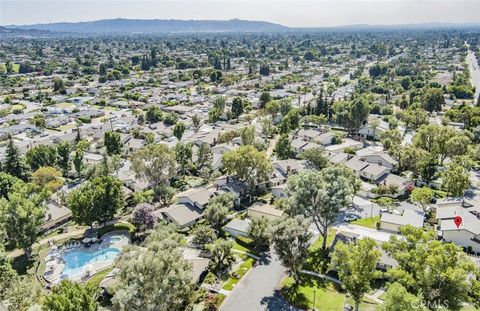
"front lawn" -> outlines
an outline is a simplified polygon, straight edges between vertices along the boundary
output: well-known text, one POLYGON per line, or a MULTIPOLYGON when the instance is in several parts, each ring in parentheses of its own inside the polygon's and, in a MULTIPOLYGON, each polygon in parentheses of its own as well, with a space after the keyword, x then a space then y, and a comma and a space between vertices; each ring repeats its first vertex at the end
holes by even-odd
POLYGON ((312 244, 309 248, 309 254, 305 261, 303 265, 303 269, 311 271, 319 272, 324 271, 328 262, 327 258, 328 250, 332 243, 335 237, 336 233, 336 229, 330 229, 328 233, 327 240, 327 250, 322 249, 323 237, 320 235, 312 244))
POLYGON ((352 220, 352 224, 353 224, 366 227, 369 228, 375 229, 377 228, 376 225, 380 220, 381 216, 376 216, 372 218, 364 218, 353 221, 352 220))
MULTIPOLYGON (((282 287, 281 291, 283 296, 288 302, 297 307, 305 309, 312 309, 314 302, 315 304, 315 309, 321 311, 341 311, 345 303, 353 305, 353 300, 347 297, 339 285, 313 276, 305 275, 301 275, 300 285, 296 286, 294 284, 293 278, 289 277, 282 282, 282 287)), ((360 305, 360 311, 375 311, 380 309, 380 305, 379 305, 365 297, 360 305)))
POLYGON ((238 275, 238 278, 231 276, 229 278, 222 288, 225 290, 231 291, 236 284, 238 283, 248 270, 252 268, 255 261, 253 258, 247 258, 240 266, 237 271, 233 272, 238 275))
POLYGON ((253 248, 253 244, 251 239, 239 236, 240 237, 235 238, 235 243, 234 241, 233 249, 240 251, 245 252, 252 254, 254 254, 253 248))
POLYGON ((315 309, 322 311, 341 311, 346 297, 338 291, 340 290, 336 284, 329 282, 327 282, 317 278, 309 276, 303 276, 299 286, 295 286, 294 283, 293 278, 289 277, 282 282, 282 295, 288 302, 297 307, 305 309, 312 309, 314 298, 315 295, 315 309))

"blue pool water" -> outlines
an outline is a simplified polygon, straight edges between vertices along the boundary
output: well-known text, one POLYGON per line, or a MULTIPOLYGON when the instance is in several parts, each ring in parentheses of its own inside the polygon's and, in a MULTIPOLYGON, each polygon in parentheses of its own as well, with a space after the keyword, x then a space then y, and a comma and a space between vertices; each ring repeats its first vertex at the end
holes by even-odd
POLYGON ((69 251, 62 256, 62 258, 66 264, 64 269, 61 275, 70 276, 83 272, 84 268, 88 265, 97 262, 113 262, 120 252, 120 250, 116 248, 105 248, 95 251, 81 250, 83 249, 69 251))

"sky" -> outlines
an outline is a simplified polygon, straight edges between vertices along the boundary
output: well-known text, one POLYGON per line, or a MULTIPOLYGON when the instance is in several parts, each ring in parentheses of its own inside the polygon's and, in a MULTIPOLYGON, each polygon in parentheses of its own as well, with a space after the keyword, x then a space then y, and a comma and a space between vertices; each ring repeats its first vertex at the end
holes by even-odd
POLYGON ((215 0, 104 0, 97 1, 90 0, 0 0, 0 25, 45 23, 58 22, 73 22, 115 18, 156 19, 187 19, 226 20, 236 18, 248 20, 262 20, 293 27, 319 27, 364 24, 377 25, 388 25, 426 23, 480 23, 480 0, 371 0, 367 1, 357 0, 215 0))

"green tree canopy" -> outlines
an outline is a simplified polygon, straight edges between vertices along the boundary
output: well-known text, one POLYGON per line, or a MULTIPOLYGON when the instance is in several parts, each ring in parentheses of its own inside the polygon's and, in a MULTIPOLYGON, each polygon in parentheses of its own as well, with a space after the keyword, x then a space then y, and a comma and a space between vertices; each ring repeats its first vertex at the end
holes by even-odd
POLYGON ((63 280, 60 284, 54 286, 51 293, 45 297, 42 307, 50 311, 76 311, 80 310, 87 311, 94 311, 98 310, 98 304, 96 300, 97 296, 97 289, 91 286, 85 286, 78 283, 67 280, 63 280))
POLYGON ((224 154, 222 159, 223 165, 228 174, 233 176, 244 182, 252 188, 256 185, 269 181, 273 169, 271 161, 267 156, 265 152, 258 151, 256 148, 250 145, 246 145, 224 154))
POLYGON ((44 145, 39 145, 34 147, 27 151, 25 158, 27 163, 32 170, 36 170, 41 167, 50 166, 55 166, 57 161, 57 151, 56 147, 52 146, 44 145))
POLYGON ((351 295, 355 302, 355 310, 359 310, 359 306, 364 294, 368 292, 371 288, 371 284, 374 279, 380 277, 381 273, 376 270, 377 262, 381 255, 381 253, 377 248, 376 242, 370 238, 364 238, 356 241, 354 245, 350 245, 339 242, 331 255, 331 259, 330 268, 337 271, 343 288, 351 295))
POLYGON ((145 179, 154 189, 166 182, 175 175, 176 171, 175 164, 175 153, 164 144, 152 144, 144 147, 132 155, 132 166, 137 178, 145 179))
POLYGON ((350 169, 343 166, 332 166, 326 168, 321 171, 306 171, 289 177, 287 181, 288 206, 287 211, 290 215, 302 215, 307 218, 311 218, 313 222, 323 237, 323 247, 325 250, 329 226, 335 222, 341 208, 347 206, 352 197, 359 188, 359 180, 350 169))
POLYGON ((117 211, 123 208, 125 204, 124 196, 122 188, 122 183, 116 178, 112 176, 101 176, 86 182, 77 189, 70 192, 67 198, 67 206, 72 210, 73 218, 79 224, 93 225, 94 222, 101 222, 103 223, 112 219, 116 215, 117 211))

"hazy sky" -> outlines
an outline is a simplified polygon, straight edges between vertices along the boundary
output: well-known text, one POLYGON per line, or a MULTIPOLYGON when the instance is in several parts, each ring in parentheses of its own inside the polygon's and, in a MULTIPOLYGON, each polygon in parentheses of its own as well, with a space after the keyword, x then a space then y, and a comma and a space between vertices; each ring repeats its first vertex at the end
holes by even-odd
POLYGON ((480 0, 376 0, 372 1, 352 0, 275 0, 218 0, 214 1, 194 0, 103 0, 99 1, 89 0, 32 0, 28 1, 20 0, 0 0, 0 25, 43 23, 66 21, 70 22, 114 18, 171 19, 215 19, 222 20, 235 18, 253 20, 263 20, 298 27, 330 26, 360 24, 371 24, 382 25, 437 22, 442 23, 480 23, 480 0))

